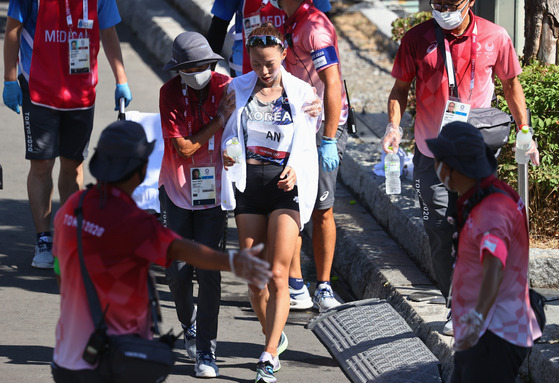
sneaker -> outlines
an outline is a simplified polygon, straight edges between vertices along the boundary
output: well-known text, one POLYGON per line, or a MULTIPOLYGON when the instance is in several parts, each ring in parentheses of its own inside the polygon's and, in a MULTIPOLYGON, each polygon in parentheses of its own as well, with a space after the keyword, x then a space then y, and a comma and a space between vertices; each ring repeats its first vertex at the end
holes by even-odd
MULTIPOLYGON (((256 369, 256 376, 255 383, 275 383, 277 380, 274 374, 274 366, 272 362, 268 360, 263 361, 258 361, 256 369)), ((278 360, 279 363, 279 357, 278 360)))
POLYGON ((196 339, 196 321, 191 326, 187 328, 187 327, 183 325, 184 333, 184 343, 187 355, 187 359, 193 360, 197 360, 196 339))
POLYGON ((54 269, 54 257, 52 253, 52 239, 53 238, 49 237, 50 242, 38 242, 35 247, 35 255, 32 261, 32 267, 40 269, 54 269))
POLYGON ((310 296, 307 285, 303 285, 302 289, 295 289, 289 286, 290 299, 290 309, 299 310, 309 309, 313 306, 313 302, 310 296))
POLYGON ((282 331, 279 343, 277 349, 278 356, 286 350, 288 346, 288 339, 285 333, 282 331))
POLYGON ((447 317, 447 321, 444 326, 442 333, 444 335, 449 336, 453 336, 454 334, 453 329, 453 325, 451 316, 451 312, 450 311, 447 317))
POLYGON ((326 283, 321 283, 316 289, 313 301, 314 302, 313 307, 318 309, 320 313, 322 313, 341 304, 335 299, 333 291, 330 285, 326 283))
POLYGON ((215 358, 212 353, 206 352, 200 351, 202 352, 198 352, 196 357, 195 372, 197 377, 208 378, 219 377, 219 370, 215 362, 215 358))

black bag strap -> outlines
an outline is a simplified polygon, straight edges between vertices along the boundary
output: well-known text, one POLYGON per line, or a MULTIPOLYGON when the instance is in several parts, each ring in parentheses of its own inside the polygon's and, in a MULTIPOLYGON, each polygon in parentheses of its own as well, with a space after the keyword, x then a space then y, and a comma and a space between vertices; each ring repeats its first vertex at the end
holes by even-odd
POLYGON ((450 73, 449 69, 449 65, 452 67, 452 71, 454 79, 454 87, 450 87, 451 91, 453 97, 459 98, 458 91, 458 84, 456 80, 456 72, 455 72, 452 60, 448 63, 446 52, 444 34, 442 29, 437 22, 433 20, 438 47, 442 57, 445 68, 448 74, 450 73))
POLYGON ((104 317, 96 290, 87 270, 83 255, 82 236, 83 214, 83 202, 87 194, 91 189, 92 185, 88 185, 86 189, 80 197, 78 207, 73 211, 77 219, 77 242, 80 267, 88 301, 92 318, 95 326, 100 328, 106 331, 106 325, 104 321, 104 317))
MULTIPOLYGON (((104 320, 104 316, 96 289, 91 279, 84 261, 82 239, 83 213, 83 202, 87 193, 92 189, 93 185, 90 183, 80 197, 78 205, 74 211, 77 221, 77 242, 80 267, 92 318, 95 326, 102 330, 106 330, 106 325, 104 320)), ((159 306, 156 294, 155 286, 151 277, 148 274, 148 293, 152 318, 152 330, 156 335, 160 334, 158 323, 162 317, 158 314, 159 306)))

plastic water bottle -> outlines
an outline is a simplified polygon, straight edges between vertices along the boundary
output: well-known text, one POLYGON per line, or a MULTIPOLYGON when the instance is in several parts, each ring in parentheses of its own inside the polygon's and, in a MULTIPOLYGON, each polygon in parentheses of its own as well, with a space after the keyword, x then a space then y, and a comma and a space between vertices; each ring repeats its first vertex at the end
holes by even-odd
POLYGON ((385 158, 384 166, 386 181, 385 180, 386 188, 386 192, 388 195, 401 193, 400 169, 400 158, 397 153, 388 153, 385 158))
POLYGON ((229 178, 234 182, 240 181, 241 175, 241 166, 240 162, 242 151, 241 145, 238 140, 237 137, 233 137, 227 145, 226 150, 228 155, 235 160, 235 164, 228 168, 229 178))
POLYGON ((516 142, 516 146, 515 159, 518 164, 525 164, 529 162, 530 156, 525 153, 530 149, 532 139, 532 135, 529 130, 529 126, 524 126, 517 134, 516 142))

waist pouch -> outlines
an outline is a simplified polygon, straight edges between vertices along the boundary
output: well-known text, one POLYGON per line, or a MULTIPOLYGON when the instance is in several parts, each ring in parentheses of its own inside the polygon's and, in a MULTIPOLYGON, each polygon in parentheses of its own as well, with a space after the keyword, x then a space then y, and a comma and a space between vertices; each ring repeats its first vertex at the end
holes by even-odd
POLYGON ((475 108, 469 111, 468 122, 480 130, 485 142, 490 149, 495 152, 508 142, 510 132, 510 128, 512 121, 512 117, 508 114, 499 109, 490 107, 491 108, 475 108))
POLYGON ((171 348, 168 344, 158 340, 149 340, 135 335, 108 336, 108 346, 101 358, 97 368, 100 374, 109 381, 116 383, 155 383, 164 381, 170 372, 175 362, 175 355, 171 348))

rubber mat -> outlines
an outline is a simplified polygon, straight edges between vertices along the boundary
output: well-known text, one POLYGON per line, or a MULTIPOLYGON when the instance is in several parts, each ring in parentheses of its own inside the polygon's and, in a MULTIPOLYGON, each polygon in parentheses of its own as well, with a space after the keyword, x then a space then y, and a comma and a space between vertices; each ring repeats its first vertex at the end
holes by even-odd
POLYGON ((306 325, 319 339, 327 348, 343 369, 350 380, 354 382, 428 383, 433 382, 441 382, 440 373, 440 363, 420 339, 413 332, 406 322, 392 307, 387 301, 376 299, 369 299, 349 303, 337 307, 317 316, 306 325))

